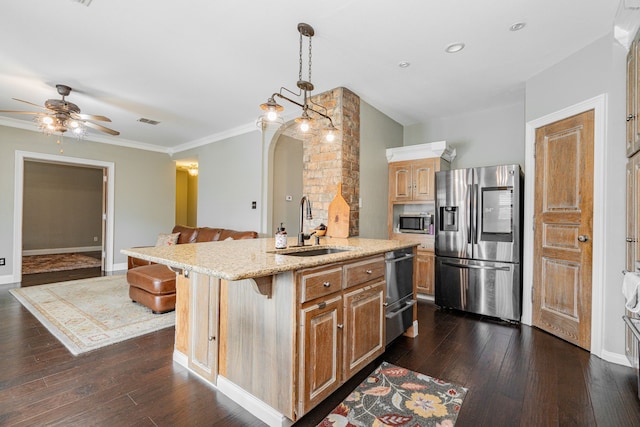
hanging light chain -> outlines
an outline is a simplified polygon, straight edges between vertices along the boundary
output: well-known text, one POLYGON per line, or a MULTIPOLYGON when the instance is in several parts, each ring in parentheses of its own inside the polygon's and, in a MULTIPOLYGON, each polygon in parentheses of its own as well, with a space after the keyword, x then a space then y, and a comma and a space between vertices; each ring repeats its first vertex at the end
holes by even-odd
POLYGON ((303 68, 302 59, 302 49, 303 37, 302 32, 300 32, 299 51, 299 79, 297 80, 301 81, 302 79, 302 66, 303 68))
POLYGON ((308 80, 311 84, 312 78, 311 80, 312 68, 312 37, 309 37, 309 46, 308 50, 309 52, 308 69, 309 67, 308 76, 308 80))

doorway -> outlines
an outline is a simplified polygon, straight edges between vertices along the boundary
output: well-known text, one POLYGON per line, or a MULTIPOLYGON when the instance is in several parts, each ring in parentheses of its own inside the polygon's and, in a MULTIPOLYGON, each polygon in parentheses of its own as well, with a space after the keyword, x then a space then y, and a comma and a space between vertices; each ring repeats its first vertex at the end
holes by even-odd
POLYGON ((593 129, 593 172, 592 176, 593 188, 593 235, 589 237, 592 243, 591 300, 590 322, 592 326, 590 333, 590 352, 599 357, 603 358, 603 330, 602 326, 604 309, 604 241, 605 157, 606 95, 603 94, 529 122, 526 123, 525 160, 525 218, 524 222, 523 295, 523 310, 522 323, 532 326, 533 314, 533 299, 532 290, 534 282, 534 206, 535 184, 538 179, 536 173, 535 140, 536 130, 552 123, 592 110, 594 114, 593 129))
POLYGON ((13 264, 13 282, 20 282, 22 274, 22 262, 24 210, 25 166, 26 162, 37 162, 97 169, 102 170, 102 193, 100 202, 101 218, 100 229, 90 236, 91 240, 97 237, 100 242, 100 256, 102 260, 101 271, 113 271, 113 257, 114 177, 115 163, 39 153, 16 151, 15 158, 14 215, 13 264))

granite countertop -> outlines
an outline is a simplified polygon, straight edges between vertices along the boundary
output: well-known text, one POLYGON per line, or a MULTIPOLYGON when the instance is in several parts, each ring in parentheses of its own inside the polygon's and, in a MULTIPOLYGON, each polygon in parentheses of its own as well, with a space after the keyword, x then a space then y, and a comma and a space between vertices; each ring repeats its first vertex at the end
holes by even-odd
POLYGON ((320 246, 308 244, 305 248, 291 247, 297 244, 297 238, 288 238, 288 249, 275 250, 275 238, 245 239, 198 243, 159 247, 143 247, 120 250, 123 254, 185 270, 201 273, 228 280, 237 280, 267 276, 283 272, 332 263, 347 261, 400 249, 419 245, 420 242, 355 238, 340 239, 336 238, 320 238, 320 246), (299 250, 310 250, 328 247, 350 249, 347 251, 323 255, 305 257, 286 255, 299 250))

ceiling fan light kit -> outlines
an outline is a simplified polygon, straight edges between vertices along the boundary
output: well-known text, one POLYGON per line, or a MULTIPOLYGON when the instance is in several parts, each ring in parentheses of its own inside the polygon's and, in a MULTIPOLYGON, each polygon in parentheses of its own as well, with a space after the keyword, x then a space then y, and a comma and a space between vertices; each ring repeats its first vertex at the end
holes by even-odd
POLYGON ((35 114, 34 121, 42 132, 49 135, 54 134, 62 136, 65 132, 70 131, 76 138, 80 139, 86 136, 87 128, 94 129, 115 136, 119 135, 119 132, 101 125, 91 122, 95 121, 112 122, 105 116, 82 114, 80 109, 76 104, 69 102, 64 99, 71 93, 72 88, 66 85, 61 84, 57 84, 56 89, 63 99, 50 99, 46 101, 43 106, 19 99, 13 98, 14 100, 35 106, 45 111, 26 111, 0 110, 0 112, 20 114, 35 114))
POLYGON ((311 40, 315 33, 313 28, 309 24, 299 23, 297 28, 300 35, 299 50, 299 78, 297 82, 298 93, 283 87, 277 92, 270 96, 266 102, 259 106, 265 112, 256 120, 256 125, 264 130, 268 128, 277 128, 284 124, 284 120, 280 114, 285 108, 276 102, 276 97, 299 106, 302 110, 301 116, 295 119, 301 132, 308 135, 314 133, 316 117, 320 120, 327 120, 329 124, 323 129, 323 134, 329 143, 334 141, 338 130, 334 125, 326 107, 312 101, 310 96, 315 86, 311 83, 312 45, 311 40), (307 80, 303 80, 303 37, 308 37, 308 71, 307 80), (297 96, 298 100, 290 98, 297 96))

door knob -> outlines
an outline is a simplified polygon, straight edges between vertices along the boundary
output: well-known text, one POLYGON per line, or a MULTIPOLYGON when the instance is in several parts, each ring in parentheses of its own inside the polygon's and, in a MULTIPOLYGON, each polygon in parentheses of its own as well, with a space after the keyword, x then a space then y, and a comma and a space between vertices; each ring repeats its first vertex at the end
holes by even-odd
POLYGON ((583 242, 587 242, 589 240, 589 236, 585 235, 579 235, 578 237, 578 241, 583 242))

